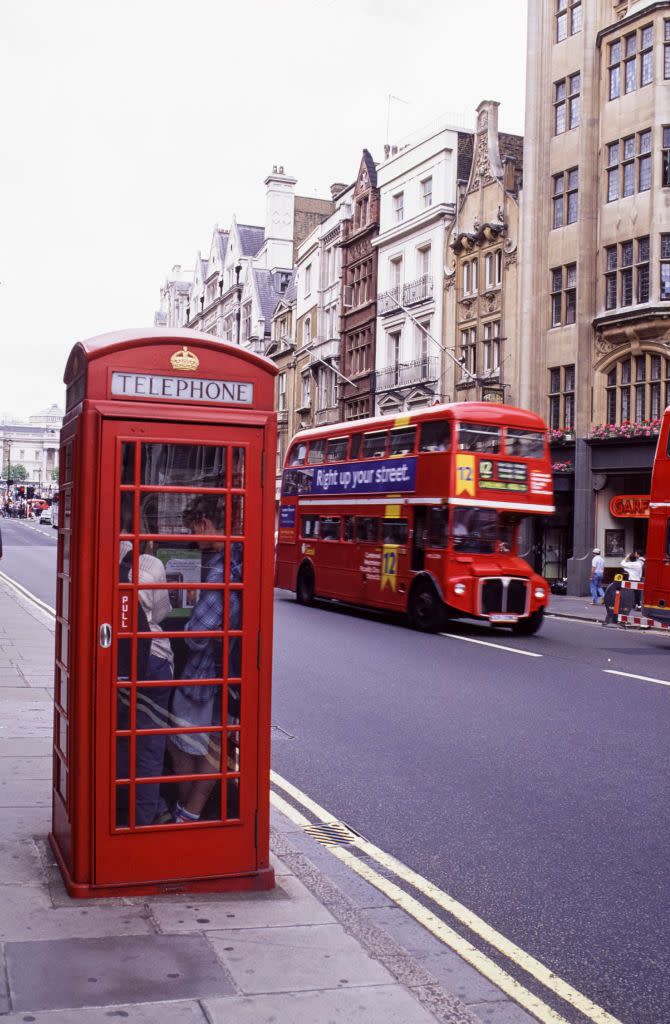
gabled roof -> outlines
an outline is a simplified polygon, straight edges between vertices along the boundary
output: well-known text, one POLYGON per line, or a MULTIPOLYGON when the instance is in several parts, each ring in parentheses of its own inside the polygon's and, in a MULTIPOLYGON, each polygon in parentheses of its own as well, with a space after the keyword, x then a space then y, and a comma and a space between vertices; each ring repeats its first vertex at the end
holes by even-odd
POLYGON ((237 226, 240 242, 241 252, 241 256, 252 257, 256 256, 263 244, 265 239, 264 227, 237 224, 237 226))
POLYGON ((377 170, 373 159, 369 151, 364 147, 361 164, 364 165, 367 172, 371 187, 376 188, 377 186, 377 170))
POLYGON ((216 247, 220 265, 223 266, 227 249, 229 236, 230 232, 227 230, 215 229, 213 243, 216 247))
POLYGON ((266 333, 270 331, 272 316, 277 305, 278 300, 282 294, 276 289, 272 273, 268 270, 258 269, 254 268, 252 272, 260 310, 265 322, 266 333))

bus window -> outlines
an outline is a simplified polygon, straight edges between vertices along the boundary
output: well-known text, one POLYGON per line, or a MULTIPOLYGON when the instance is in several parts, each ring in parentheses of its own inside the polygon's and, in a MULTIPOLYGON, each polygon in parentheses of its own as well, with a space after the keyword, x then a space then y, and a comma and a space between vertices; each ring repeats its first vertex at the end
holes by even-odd
POLYGON ((293 446, 291 449, 288 460, 288 465, 293 466, 305 464, 307 449, 306 443, 302 442, 293 446))
POLYGON ((495 454, 500 451, 500 428, 492 425, 471 423, 460 423, 458 430, 458 448, 462 451, 485 452, 495 454))
POLYGON ((392 429, 390 433, 390 455, 405 455, 414 452, 415 444, 416 430, 416 426, 406 427, 392 429))
POLYGON ((345 516, 343 524, 343 541, 354 541, 354 516, 345 516))
POLYGON ((360 454, 360 447, 362 435, 363 434, 357 433, 352 435, 351 442, 350 455, 350 459, 358 459, 360 454))
POLYGON ((387 431, 365 434, 363 437, 363 449, 362 453, 364 458, 369 458, 382 457, 386 454, 387 435, 387 431))
POLYGON ((378 519, 371 517, 356 517, 356 540, 360 542, 375 543, 378 538, 378 519))
POLYGON ((450 443, 450 425, 448 421, 440 420, 424 422, 421 427, 420 446, 420 452, 439 452, 448 450, 450 443))
POLYGON ((384 519, 382 526, 382 540, 384 544, 405 545, 408 539, 408 521, 403 519, 384 519))
POLYGON ((315 539, 319 537, 319 519, 318 515, 303 515, 301 518, 301 537, 307 539, 315 539))
POLYGON ((349 438, 347 437, 328 439, 326 449, 326 461, 331 462, 344 461, 346 457, 349 438))
POLYGON ((322 517, 320 521, 321 539, 325 541, 339 541, 340 535, 340 517, 322 517))
POLYGON ((447 546, 448 542, 448 509, 441 507, 432 507, 429 511, 429 531, 428 546, 432 548, 443 548, 447 546))
POLYGON ((325 439, 311 441, 308 456, 308 464, 318 464, 323 463, 324 459, 325 443, 325 439))
POLYGON ((453 548, 461 552, 491 554, 489 553, 506 553, 513 550, 515 530, 518 522, 518 516, 499 513, 497 509, 483 508, 464 508, 456 507, 452 514, 452 528, 453 548))
POLYGON ((540 458, 544 457, 545 441, 544 433, 531 431, 520 428, 507 428, 505 445, 507 455, 528 458, 540 458))

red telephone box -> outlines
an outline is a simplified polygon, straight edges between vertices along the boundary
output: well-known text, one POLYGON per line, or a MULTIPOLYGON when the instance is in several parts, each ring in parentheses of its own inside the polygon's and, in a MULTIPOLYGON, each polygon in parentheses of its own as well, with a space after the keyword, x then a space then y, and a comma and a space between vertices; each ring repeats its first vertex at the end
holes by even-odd
POLYGON ((105 335, 74 345, 65 370, 66 414, 61 435, 59 505, 52 847, 72 897, 170 892, 272 888, 275 880, 269 862, 269 788, 275 451, 274 364, 205 333, 156 329, 105 335))

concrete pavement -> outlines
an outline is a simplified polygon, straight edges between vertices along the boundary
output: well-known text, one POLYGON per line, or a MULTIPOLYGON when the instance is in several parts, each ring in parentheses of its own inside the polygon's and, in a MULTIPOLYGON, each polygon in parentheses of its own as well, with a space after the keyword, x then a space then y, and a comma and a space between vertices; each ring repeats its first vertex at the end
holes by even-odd
POLYGON ((304 834, 294 841, 295 825, 273 810, 272 843, 277 885, 273 893, 190 895, 75 901, 68 898, 46 839, 50 825, 53 644, 53 617, 0 579, 0 1016, 10 1024, 33 1021, 43 1024, 97 1024, 118 1017, 134 1023, 313 1024, 335 1021, 371 1024, 527 1024, 532 1018, 396 908, 390 908, 366 882, 325 874, 318 865, 327 852, 304 834), (378 921, 394 921, 389 931, 378 921))

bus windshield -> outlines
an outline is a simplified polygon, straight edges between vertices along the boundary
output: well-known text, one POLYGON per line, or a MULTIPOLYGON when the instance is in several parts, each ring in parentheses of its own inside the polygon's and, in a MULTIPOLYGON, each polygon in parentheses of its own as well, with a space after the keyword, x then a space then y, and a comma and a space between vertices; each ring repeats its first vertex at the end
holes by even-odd
POLYGON ((479 553, 484 554, 513 552, 515 548, 516 532, 520 516, 488 508, 470 508, 454 507, 452 515, 452 541, 454 550, 465 553, 479 553))

